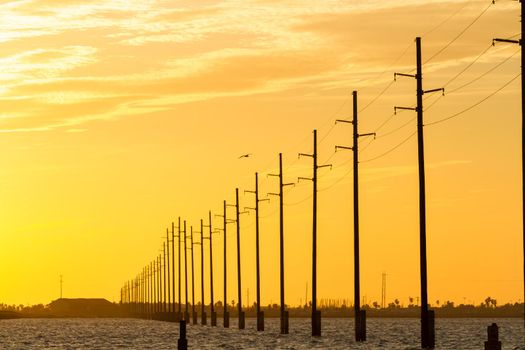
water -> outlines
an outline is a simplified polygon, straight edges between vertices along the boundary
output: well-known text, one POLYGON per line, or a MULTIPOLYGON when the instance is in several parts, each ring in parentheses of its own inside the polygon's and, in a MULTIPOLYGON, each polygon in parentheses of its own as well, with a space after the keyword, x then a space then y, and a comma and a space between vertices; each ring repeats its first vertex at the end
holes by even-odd
MULTIPOLYGON (((231 328, 200 326, 188 326, 187 331, 188 335, 189 349, 351 349, 371 350, 375 349, 404 350, 419 349, 419 319, 367 319, 368 339, 367 343, 357 344, 353 339, 353 321, 349 319, 322 319, 323 337, 313 339, 310 335, 310 319, 290 319, 290 335, 279 336, 279 319, 265 319, 265 332, 255 332, 256 319, 246 319, 246 330, 238 330, 234 319, 231 319, 231 328)), ((177 349, 178 323, 169 323, 145 320, 125 319, 18 319, 18 320, 0 320, 0 349, 171 349, 177 349)), ((503 349, 524 349, 525 335, 522 319, 436 319, 436 349, 483 350, 486 337, 486 326, 495 321, 500 327, 500 339, 503 344, 503 349)), ((223 321, 218 318, 218 325, 223 321)))

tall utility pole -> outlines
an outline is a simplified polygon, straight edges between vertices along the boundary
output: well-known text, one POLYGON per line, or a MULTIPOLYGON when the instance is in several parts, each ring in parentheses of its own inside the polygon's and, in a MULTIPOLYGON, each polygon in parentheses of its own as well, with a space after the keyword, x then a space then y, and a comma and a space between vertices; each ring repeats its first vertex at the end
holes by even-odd
POLYGON ((162 282, 163 288, 163 308, 162 312, 165 313, 167 308, 166 298, 167 296, 167 290, 166 285, 167 287, 167 283, 166 265, 167 267, 166 260, 166 247, 167 243, 163 242, 163 284, 162 282))
POLYGON ((171 239, 172 247, 172 297, 173 295, 172 302, 171 311, 172 313, 170 317, 171 317, 171 321, 178 321, 177 317, 175 315, 176 292, 175 291, 175 236, 176 238, 175 231, 175 225, 173 221, 172 224, 172 231, 171 229, 172 237, 172 241, 171 239))
MULTIPOLYGON (((521 96, 522 114, 521 118, 522 130, 522 225, 523 265, 523 279, 524 287, 523 291, 524 295, 524 307, 525 305, 525 137, 524 139, 525 131, 525 121, 524 117, 525 113, 525 106, 524 101, 525 87, 524 72, 525 62, 523 34, 525 27, 525 8, 522 0, 519 0, 521 10, 521 36, 520 40, 498 39, 494 39, 494 42, 504 42, 518 44, 521 46, 521 96)), ((524 313, 524 323, 525 321, 525 311, 524 313)))
POLYGON ((195 310, 195 305, 194 284, 194 253, 193 228, 194 227, 190 226, 190 239, 191 245, 190 243, 191 255, 191 269, 192 289, 192 316, 193 324, 196 325, 197 323, 197 314, 195 310))
POLYGON ((161 262, 162 256, 159 254, 157 258, 158 286, 158 298, 159 304, 158 302, 159 319, 161 319, 162 315, 162 305, 163 301, 162 294, 162 279, 161 262))
POLYGON ((170 244, 169 233, 169 228, 167 228, 166 231, 166 259, 167 281, 167 318, 168 320, 171 314, 171 293, 170 272, 170 247, 169 242, 170 244))
POLYGON ((284 183, 283 180, 282 153, 279 153, 279 174, 269 174, 269 176, 277 176, 279 179, 279 193, 268 193, 271 195, 275 195, 279 196, 279 214, 280 218, 279 225, 280 239, 279 237, 280 247, 280 334, 289 334, 289 314, 286 308, 285 300, 284 255, 284 195, 283 190, 284 186, 292 186, 296 184, 292 183, 284 183))
POLYGON ((423 119, 423 94, 440 91, 444 93, 444 88, 435 89, 424 91, 422 84, 422 68, 421 37, 416 37, 416 61, 417 67, 415 75, 399 73, 395 73, 394 77, 399 76, 411 77, 416 79, 417 83, 416 95, 417 97, 417 104, 415 108, 409 107, 394 107, 395 111, 399 109, 406 110, 415 110, 417 114, 418 157, 419 171, 419 205, 420 227, 420 268, 421 290, 421 344, 423 349, 434 348, 435 342, 434 311, 429 310, 427 291, 427 262, 426 239, 426 210, 425 187, 425 171, 424 150, 423 119))
POLYGON ((342 149, 353 150, 353 188, 354 230, 354 309, 355 331, 355 338, 357 342, 366 341, 366 310, 361 310, 360 305, 360 265, 359 224, 359 203, 358 166, 358 138, 364 136, 375 136, 376 133, 358 134, 358 128, 357 91, 353 91, 353 120, 336 120, 336 122, 349 123, 353 125, 353 147, 335 146, 335 150, 342 149))
POLYGON ((223 220, 223 236, 224 234, 223 241, 223 269, 224 267, 223 276, 223 291, 224 295, 223 302, 223 324, 224 328, 229 328, 229 316, 227 298, 227 225, 228 221, 227 216, 227 204, 225 199, 223 202, 223 215, 215 215, 218 216, 222 216, 223 220))
POLYGON ((200 242, 201 250, 201 322, 202 326, 207 324, 207 319, 205 309, 205 298, 204 277, 204 236, 203 232, 204 228, 203 221, 201 218, 200 223, 200 230, 201 238, 200 242))
POLYGON ((317 130, 314 130, 313 154, 308 154, 300 153, 298 157, 304 156, 313 158, 313 177, 311 178, 299 177, 298 181, 303 180, 308 180, 313 181, 313 205, 312 246, 312 314, 311 318, 312 322, 312 336, 321 336, 321 314, 320 310, 317 310, 317 173, 319 168, 330 166, 332 165, 318 165, 317 142, 317 130))
POLYGON ((212 237, 213 232, 212 225, 212 215, 210 210, 208 216, 209 220, 209 224, 202 227, 209 227, 209 237, 202 237, 209 240, 210 256, 210 293, 210 298, 211 326, 214 327, 217 325, 216 320, 216 313, 214 307, 214 300, 213 277, 213 260, 212 237))
POLYGON ((182 302, 181 295, 181 275, 182 277, 181 270, 181 246, 182 246, 181 242, 183 235, 182 237, 181 230, 181 219, 182 218, 178 217, 178 228, 177 226, 178 232, 178 309, 177 320, 180 321, 182 320, 182 305, 181 300, 182 302))
POLYGON ((189 315, 188 294, 188 288, 187 267, 187 243, 186 220, 184 220, 184 246, 185 276, 185 308, 184 321, 189 324, 189 315))
POLYGON ((154 273, 153 264, 151 261, 149 266, 150 276, 150 319, 154 319, 155 315, 155 298, 154 287, 155 283, 154 278, 154 273))
MULTIPOLYGON (((253 191, 246 190, 245 193, 251 193, 255 194, 255 208, 247 207, 244 209, 250 209, 255 211, 256 217, 256 281, 256 303, 257 325, 257 331, 264 331, 264 313, 261 309, 260 304, 260 264, 259 229, 259 202, 267 199, 259 199, 258 173, 256 171, 255 176, 255 190, 253 191)), ((248 307, 250 306, 248 301, 248 307)))
POLYGON ((155 268, 155 261, 151 261, 151 273, 152 279, 151 292, 153 296, 153 314, 152 318, 156 320, 157 314, 157 272, 155 268))
POLYGON ((236 188, 236 205, 235 203, 236 211, 236 215, 237 237, 237 266, 238 288, 238 329, 245 329, 245 316, 244 312, 242 308, 242 294, 241 275, 241 271, 240 248, 240 214, 247 212, 240 212, 239 207, 239 190, 240 189, 236 188))

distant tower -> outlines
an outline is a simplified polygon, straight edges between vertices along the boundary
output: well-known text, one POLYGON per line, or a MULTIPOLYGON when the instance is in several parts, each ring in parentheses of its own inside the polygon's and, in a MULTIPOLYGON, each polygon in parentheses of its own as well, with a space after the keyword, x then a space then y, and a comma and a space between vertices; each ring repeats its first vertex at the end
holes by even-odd
POLYGON ((63 297, 63 277, 64 276, 60 275, 60 299, 64 298, 63 297))
POLYGON ((383 272, 382 275, 382 292, 381 307, 384 308, 386 307, 386 281, 387 277, 386 273, 383 272))

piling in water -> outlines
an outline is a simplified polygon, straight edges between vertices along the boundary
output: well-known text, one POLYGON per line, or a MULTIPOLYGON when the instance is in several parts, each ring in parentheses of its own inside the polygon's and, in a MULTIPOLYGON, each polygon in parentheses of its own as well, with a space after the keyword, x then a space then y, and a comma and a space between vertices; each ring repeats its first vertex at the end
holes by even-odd
POLYGON ((264 331, 264 313, 265 312, 261 311, 257 313, 257 331, 264 331))
POLYGON ((178 350, 187 350, 188 346, 187 347, 186 328, 186 321, 183 320, 179 322, 180 326, 180 333, 178 341, 178 350))
POLYGON ((212 311, 211 314, 211 326, 213 327, 217 326, 217 313, 214 311, 212 311))
POLYGON ((484 349, 487 350, 500 350, 502 349, 502 345, 500 341, 499 340, 499 329, 496 323, 491 324, 493 325, 487 327, 487 331, 488 339, 485 343, 485 345, 484 349))
POLYGON ((288 334, 289 332, 289 312, 286 310, 282 312, 281 317, 281 328, 280 333, 283 334, 288 334))
POLYGON ((229 328, 229 312, 227 311, 225 312, 224 313, 223 320, 223 324, 224 328, 229 328))

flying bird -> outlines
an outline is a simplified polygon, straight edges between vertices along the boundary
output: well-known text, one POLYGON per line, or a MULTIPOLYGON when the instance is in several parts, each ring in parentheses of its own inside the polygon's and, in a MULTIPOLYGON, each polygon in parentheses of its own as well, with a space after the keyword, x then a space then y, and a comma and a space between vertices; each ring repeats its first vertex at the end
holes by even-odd
POLYGON ((247 154, 245 154, 238 157, 238 159, 245 158, 247 158, 251 156, 253 154, 249 153, 247 154))

